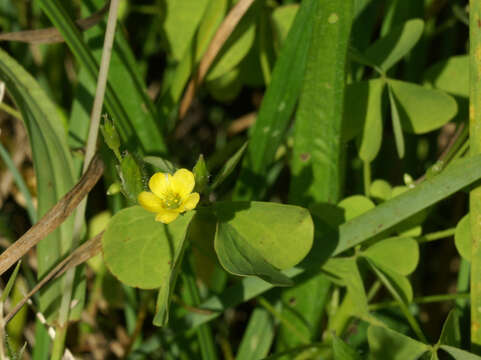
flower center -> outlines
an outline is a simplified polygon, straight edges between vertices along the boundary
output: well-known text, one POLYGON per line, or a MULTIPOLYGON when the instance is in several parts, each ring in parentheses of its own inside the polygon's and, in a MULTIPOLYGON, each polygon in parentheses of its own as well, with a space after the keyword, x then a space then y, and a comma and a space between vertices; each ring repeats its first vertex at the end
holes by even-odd
POLYGON ((164 195, 162 199, 164 207, 168 209, 176 209, 180 206, 182 202, 181 198, 179 194, 172 191, 167 191, 164 195))

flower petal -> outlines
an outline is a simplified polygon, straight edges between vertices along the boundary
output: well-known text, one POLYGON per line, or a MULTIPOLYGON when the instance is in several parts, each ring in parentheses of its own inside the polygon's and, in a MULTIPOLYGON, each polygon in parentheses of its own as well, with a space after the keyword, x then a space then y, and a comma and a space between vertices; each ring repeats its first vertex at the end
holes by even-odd
POLYGON ((195 208, 199 202, 200 196, 199 194, 195 192, 187 196, 182 205, 185 210, 191 210, 195 208))
POLYGON ((159 212, 163 210, 163 204, 160 198, 158 197, 154 194, 150 192, 142 191, 138 196, 138 201, 141 206, 148 211, 153 212, 159 212))
POLYGON ((161 198, 163 197, 165 193, 169 191, 172 183, 172 177, 171 175, 167 173, 157 172, 150 178, 149 183, 149 187, 152 192, 156 195, 161 198))
POLYGON ((174 174, 172 178, 172 187, 173 191, 180 195, 181 199, 186 198, 192 191, 194 187, 195 183, 195 179, 193 173, 186 169, 178 169, 174 174))
POLYGON ((155 219, 156 221, 164 223, 164 224, 168 224, 175 220, 179 215, 179 212, 178 212, 174 210, 166 209, 162 209, 157 215, 155 219))

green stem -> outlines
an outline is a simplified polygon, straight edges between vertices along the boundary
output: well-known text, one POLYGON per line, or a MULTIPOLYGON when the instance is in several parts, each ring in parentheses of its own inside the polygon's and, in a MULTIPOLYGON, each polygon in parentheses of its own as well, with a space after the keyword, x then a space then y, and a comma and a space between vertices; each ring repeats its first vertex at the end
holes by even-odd
POLYGON ((0 102, 0 109, 4 111, 13 117, 18 118, 16 119, 22 120, 22 116, 21 115, 18 111, 6 104, 2 102, 0 102))
POLYGON ((365 161, 364 163, 363 161, 363 169, 364 187, 364 191, 366 196, 369 197, 370 192, 371 180, 371 170, 370 163, 365 161))
MULTIPOLYGON (((420 304, 429 303, 442 302, 461 299, 466 299, 470 297, 469 293, 457 293, 453 294, 448 294, 434 295, 414 298, 412 303, 420 304)), ((376 311, 388 308, 397 307, 399 306, 399 302, 394 300, 395 301, 389 301, 372 304, 369 305, 369 311, 376 311)))
MULTIPOLYGON (((481 154, 481 84, 480 80, 481 74, 481 29, 479 25, 481 22, 481 0, 470 0, 469 4, 470 22, 469 28, 470 32, 470 105, 469 110, 470 130, 470 148, 471 156, 481 154)), ((471 351, 479 355, 481 353, 481 286, 479 286, 481 279, 481 228, 479 225, 481 218, 481 185, 470 191, 470 213, 472 244, 471 275, 471 351)))
POLYGON ((456 228, 452 228, 428 234, 427 234, 418 238, 418 243, 423 243, 427 242, 434 241, 454 236, 456 228))

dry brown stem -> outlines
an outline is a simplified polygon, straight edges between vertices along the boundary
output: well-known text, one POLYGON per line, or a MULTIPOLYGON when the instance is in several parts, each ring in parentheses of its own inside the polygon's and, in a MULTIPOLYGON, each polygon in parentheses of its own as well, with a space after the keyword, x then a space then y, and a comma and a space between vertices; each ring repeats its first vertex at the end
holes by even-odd
POLYGON ((240 0, 232 9, 219 27, 209 45, 209 46, 200 63, 197 72, 190 81, 181 103, 179 111, 179 118, 182 119, 185 115, 194 97, 196 89, 203 80, 209 69, 222 47, 229 37, 243 16, 255 0, 240 0))
MULTIPOLYGON (((50 43, 55 43, 64 42, 64 39, 60 32, 54 27, 36 30, 30 30, 6 33, 0 33, 0 41, 12 41, 29 43, 33 44, 50 43)), ((92 27, 101 21, 108 9, 110 1, 109 0, 104 7, 87 18, 77 20, 76 23, 80 30, 84 31, 92 27)))
POLYGON ((87 171, 73 188, 55 205, 33 226, 21 237, 0 255, 0 275, 6 271, 33 247, 65 221, 67 217, 71 214, 82 200, 99 180, 104 170, 104 165, 98 154, 92 161, 87 171))
POLYGON ((8 323, 30 298, 38 291, 49 281, 53 278, 56 278, 60 276, 68 270, 73 268, 83 263, 100 252, 101 248, 101 239, 104 233, 102 232, 79 247, 53 269, 10 311, 4 319, 4 324, 8 323))

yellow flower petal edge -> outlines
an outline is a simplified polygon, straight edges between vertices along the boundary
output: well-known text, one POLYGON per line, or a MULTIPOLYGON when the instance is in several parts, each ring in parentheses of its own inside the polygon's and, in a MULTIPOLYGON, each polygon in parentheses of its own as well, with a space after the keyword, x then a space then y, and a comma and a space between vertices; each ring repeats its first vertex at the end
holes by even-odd
POLYGON ((186 169, 179 169, 172 175, 160 172, 156 173, 150 178, 149 183, 150 192, 145 191, 138 194, 138 202, 146 210, 157 214, 154 220, 167 224, 173 221, 183 212, 194 209, 198 203, 201 196, 197 193, 192 191, 195 185, 195 179, 193 173, 186 169))

